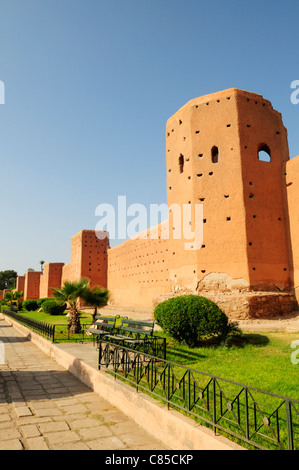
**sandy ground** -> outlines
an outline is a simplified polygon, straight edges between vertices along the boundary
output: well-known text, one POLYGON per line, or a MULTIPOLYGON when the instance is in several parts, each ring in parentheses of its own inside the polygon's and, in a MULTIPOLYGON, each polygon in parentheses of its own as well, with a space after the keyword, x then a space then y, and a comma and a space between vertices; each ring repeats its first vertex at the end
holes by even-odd
MULTIPOLYGON (((290 314, 284 316, 274 317, 271 319, 262 319, 240 320, 236 320, 240 328, 244 331, 258 332, 261 331, 272 331, 299 332, 299 310, 290 314)), ((100 310, 101 315, 114 315, 127 316, 133 319, 146 321, 153 319, 153 312, 151 308, 137 308, 122 307, 106 306, 100 310)), ((83 309, 89 311, 93 311, 89 309, 83 309)))

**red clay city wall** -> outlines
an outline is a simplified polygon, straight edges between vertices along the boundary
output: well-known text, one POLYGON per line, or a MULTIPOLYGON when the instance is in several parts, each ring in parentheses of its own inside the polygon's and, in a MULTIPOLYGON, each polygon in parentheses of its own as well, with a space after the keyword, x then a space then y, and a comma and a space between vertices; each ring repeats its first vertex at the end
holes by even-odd
POLYGON ((39 299, 40 282, 40 278, 42 274, 41 272, 33 271, 29 271, 25 273, 24 294, 24 300, 31 299, 39 299))
MULTIPOLYGON (((157 237, 152 236, 153 228, 110 249, 108 235, 100 240, 94 230, 83 230, 71 238, 71 261, 62 268, 61 283, 87 278, 91 286, 98 285, 109 288, 111 304, 126 307, 151 307, 165 298, 185 293, 199 294, 214 299, 231 317, 246 318, 287 313, 297 308, 294 289, 299 299, 299 222, 297 213, 299 174, 299 157, 290 161, 287 134, 280 113, 273 109, 271 103, 260 95, 233 88, 191 100, 173 115, 166 123, 166 166, 167 202, 170 209, 168 221, 155 227, 157 237), (193 232, 201 228, 204 233, 200 245, 188 250, 185 245, 190 242, 184 235, 177 239, 178 225, 182 229, 183 214, 186 207, 190 208, 192 215, 189 229, 193 232), (182 216, 176 217, 174 207, 179 208, 182 216), (203 212, 194 212, 199 204, 203 212)), ((49 284, 46 276, 41 285, 41 294, 45 294, 43 283, 49 284)))
POLYGON ((98 285, 105 288, 107 287, 107 252, 109 248, 109 241, 108 237, 101 239, 97 238, 95 230, 84 230, 72 237, 71 244, 71 256, 70 263, 66 264, 62 269, 62 273, 61 286, 66 281, 77 281, 82 278, 89 279, 91 287, 98 285))
POLYGON ((65 263, 48 263, 44 265, 44 269, 43 274, 40 278, 40 291, 39 296, 40 298, 51 297, 53 296, 52 288, 61 288, 62 270, 65 263))
POLYGON ((213 292, 257 292, 256 296, 249 299, 245 309, 251 317, 258 304, 260 314, 268 304, 274 305, 273 312, 279 311, 278 302, 288 306, 281 309, 289 310, 296 307, 292 293, 279 297, 279 293, 292 291, 292 255, 286 186, 286 165, 289 158, 287 136, 280 114, 260 95, 236 89, 231 89, 191 100, 168 120, 166 128, 166 161, 168 206, 203 204, 203 243, 201 249, 187 252, 184 248, 185 240, 173 240, 174 228, 173 220, 169 222, 171 231, 169 240, 129 240, 108 251, 108 287, 111 293, 111 303, 123 306, 151 306, 160 298, 181 293, 210 293, 213 297, 213 292), (266 151, 269 162, 259 158, 259 151, 266 151), (165 271, 158 271, 160 261, 164 262, 165 271), (267 292, 273 295, 261 296, 258 292, 267 292))
POLYGON ((18 276, 16 282, 16 291, 20 292, 23 291, 24 293, 25 283, 25 276, 18 276))
POLYGON ((298 210, 299 206, 299 155, 297 157, 287 162, 286 169, 286 185, 288 200, 288 210, 285 215, 287 223, 289 223, 290 227, 291 251, 290 272, 291 270, 292 280, 297 300, 299 301, 299 214, 298 210))

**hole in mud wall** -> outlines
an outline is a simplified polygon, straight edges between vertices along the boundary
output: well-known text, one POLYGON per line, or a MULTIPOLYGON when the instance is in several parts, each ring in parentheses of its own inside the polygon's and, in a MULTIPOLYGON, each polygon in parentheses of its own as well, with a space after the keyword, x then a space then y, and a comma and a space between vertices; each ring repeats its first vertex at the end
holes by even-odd
POLYGON ((218 163, 219 161, 219 152, 218 147, 214 146, 213 146, 211 150, 211 155, 212 163, 218 163))
POLYGON ((271 162, 271 153, 270 149, 267 144, 260 144, 258 148, 258 157, 259 161, 267 162, 271 162))
POLYGON ((181 153, 180 155, 179 160, 179 169, 180 173, 183 173, 184 169, 184 157, 181 153))

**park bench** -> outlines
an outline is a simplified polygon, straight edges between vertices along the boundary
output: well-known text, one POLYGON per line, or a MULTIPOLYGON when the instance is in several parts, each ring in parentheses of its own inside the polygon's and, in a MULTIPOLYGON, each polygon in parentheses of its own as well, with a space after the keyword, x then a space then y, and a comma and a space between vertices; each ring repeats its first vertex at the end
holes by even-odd
POLYGON ((146 355, 150 354, 158 358, 166 359, 166 338, 154 335, 154 331, 155 321, 142 321, 130 320, 126 317, 121 319, 121 324, 116 334, 109 334, 104 337, 99 339, 99 370, 103 366, 107 367, 115 362, 116 358, 120 361, 121 365, 124 367, 133 350, 146 354, 145 355, 143 360, 147 362, 146 355), (120 348, 124 348, 122 352, 121 352, 120 348))
POLYGON ((116 334, 109 334, 108 337, 109 341, 115 341, 120 343, 124 345, 132 346, 148 342, 150 342, 153 336, 155 320, 151 321, 138 321, 129 319, 125 317, 121 319, 121 324, 116 334))
POLYGON ((116 331, 116 321, 119 317, 119 315, 115 315, 117 316, 111 317, 96 316, 95 319, 94 323, 89 328, 85 329, 83 329, 83 335, 85 331, 87 335, 89 334, 93 336, 93 342, 95 342, 95 339, 99 340, 99 338, 103 338, 110 335, 115 333, 116 331))

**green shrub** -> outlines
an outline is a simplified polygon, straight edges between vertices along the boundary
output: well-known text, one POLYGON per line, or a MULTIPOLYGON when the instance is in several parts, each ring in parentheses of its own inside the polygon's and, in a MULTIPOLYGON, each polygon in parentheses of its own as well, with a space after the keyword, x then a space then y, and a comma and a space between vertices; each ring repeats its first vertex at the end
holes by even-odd
POLYGON ((38 306, 37 300, 33 299, 30 299, 23 301, 23 305, 22 303, 23 308, 27 310, 28 311, 34 311, 38 310, 39 307, 38 306))
POLYGON ((67 306, 66 304, 59 304, 53 299, 49 299, 51 300, 46 300, 46 301, 42 303, 42 308, 44 313, 51 315, 62 315, 64 312, 67 306))
POLYGON ((48 300, 53 300, 53 298, 47 297, 45 298, 41 298, 37 300, 38 307, 41 308, 43 303, 48 300))
POLYGON ((224 339, 228 333, 230 329, 228 318, 216 304, 207 298, 195 295, 185 295, 178 297, 172 298, 161 303, 154 309, 154 316, 158 325, 162 328, 164 332, 168 334, 180 343, 185 342, 188 346, 193 347, 200 342, 208 340, 215 337, 224 339))

